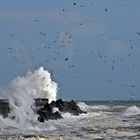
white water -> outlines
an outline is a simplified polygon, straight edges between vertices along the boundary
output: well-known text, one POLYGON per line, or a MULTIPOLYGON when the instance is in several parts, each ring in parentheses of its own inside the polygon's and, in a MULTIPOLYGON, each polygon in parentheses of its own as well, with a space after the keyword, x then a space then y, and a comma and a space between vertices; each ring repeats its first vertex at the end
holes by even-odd
POLYGON ((129 107, 124 111, 123 116, 129 116, 140 115, 140 108, 136 106, 133 106, 129 107))
POLYGON ((86 103, 82 102, 78 102, 77 104, 80 108, 81 110, 88 111, 89 109, 89 107, 86 103))
POLYGON ((11 112, 9 115, 9 117, 5 119, 1 118, 0 119, 0 123, 4 122, 5 125, 9 125, 9 124, 14 126, 17 125, 22 127, 27 125, 26 124, 37 120, 37 115, 35 114, 34 113, 31 107, 34 103, 34 99, 39 97, 42 98, 48 98, 50 102, 54 100, 55 101, 56 100, 57 92, 58 86, 57 88, 57 83, 53 82, 50 76, 50 73, 42 67, 40 67, 40 68, 32 72, 30 71, 24 76, 21 77, 19 76, 10 82, 6 89, 2 88, 1 89, 0 93, 0 97, 4 99, 9 99, 11 112), (12 117, 14 117, 14 120, 11 120, 12 117))
MULTIPOLYGON (((35 134, 39 135, 42 134, 46 136, 50 135, 54 135, 58 136, 63 135, 68 139, 78 139, 79 137, 83 140, 87 139, 100 138, 105 138, 107 135, 107 140, 111 137, 129 137, 130 134, 135 135, 139 134, 136 128, 133 133, 133 129, 129 131, 127 130, 127 126, 131 126, 133 121, 133 126, 140 126, 136 119, 136 122, 133 120, 129 122, 128 120, 122 121, 123 114, 125 120, 125 116, 131 116, 140 114, 140 108, 136 106, 132 106, 127 108, 124 112, 122 110, 122 106, 119 105, 111 107, 106 104, 102 105, 96 104, 98 105, 88 105, 83 102, 79 102, 78 105, 82 110, 88 111, 88 114, 83 114, 79 116, 74 116, 68 113, 61 113, 64 119, 56 120, 50 120, 44 123, 37 122, 37 115, 33 111, 31 107, 35 101, 32 99, 40 97, 43 98, 48 98, 50 103, 52 100, 56 100, 57 92, 58 86, 57 88, 57 83, 53 82, 50 76, 50 73, 42 67, 41 67, 33 72, 29 72, 24 76, 20 77, 20 76, 10 82, 6 89, 2 88, 0 92, 0 97, 5 99, 5 98, 10 100, 10 104, 11 112, 8 118, 4 119, 1 115, 0 118, 0 134, 7 134, 5 135, 14 134, 35 134), (118 130, 117 127, 123 127, 124 131, 118 130), (116 108, 116 112, 111 112, 113 107, 114 111, 116 108), (15 116, 14 120, 10 119, 15 116)), ((59 111, 57 108, 53 108, 53 112, 59 111)), ((123 108, 127 107, 125 106, 123 108)))

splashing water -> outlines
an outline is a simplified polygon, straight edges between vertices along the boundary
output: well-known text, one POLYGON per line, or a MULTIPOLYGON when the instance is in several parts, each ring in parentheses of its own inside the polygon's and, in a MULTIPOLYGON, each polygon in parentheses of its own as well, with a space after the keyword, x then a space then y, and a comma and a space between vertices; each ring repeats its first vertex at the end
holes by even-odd
POLYGON ((128 107, 123 114, 125 116, 130 116, 139 115, 140 113, 140 108, 136 106, 130 106, 132 107, 128 107))
POLYGON ((49 101, 49 103, 54 100, 54 101, 56 100, 58 85, 57 87, 57 83, 53 82, 50 76, 50 73, 42 67, 41 67, 33 72, 28 72, 25 76, 21 77, 20 76, 11 81, 7 89, 1 88, 0 95, 0 97, 4 99, 9 99, 10 107, 10 113, 7 119, 12 118, 18 123, 23 124, 26 122, 30 122, 34 120, 37 120, 37 115, 35 115, 31 107, 34 103, 34 99, 37 98, 47 98, 49 101))

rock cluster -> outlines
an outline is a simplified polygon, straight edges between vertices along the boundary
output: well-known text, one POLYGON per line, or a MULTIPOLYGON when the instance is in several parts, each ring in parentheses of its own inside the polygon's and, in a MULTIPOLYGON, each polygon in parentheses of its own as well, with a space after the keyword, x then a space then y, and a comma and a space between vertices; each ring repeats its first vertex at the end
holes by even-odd
POLYGON ((61 119, 62 117, 61 112, 67 113, 66 112, 73 114, 71 115, 78 115, 84 113, 88 113, 86 112, 81 110, 77 104, 73 100, 69 102, 68 101, 64 101, 61 99, 56 100, 58 101, 53 101, 49 104, 50 103, 45 103, 37 112, 38 116, 39 114, 38 121, 43 122, 49 120, 54 120, 61 119), (55 109, 57 108, 58 110, 55 109), (57 111, 54 111, 55 110, 57 111))

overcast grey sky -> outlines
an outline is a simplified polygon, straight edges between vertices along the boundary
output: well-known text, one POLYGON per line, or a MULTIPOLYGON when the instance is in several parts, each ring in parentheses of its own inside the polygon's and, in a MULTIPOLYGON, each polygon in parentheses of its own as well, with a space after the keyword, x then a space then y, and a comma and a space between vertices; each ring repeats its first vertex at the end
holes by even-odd
POLYGON ((123 99, 127 100, 131 98, 131 94, 135 94, 135 99, 140 100, 140 78, 139 74, 140 70, 140 0, 63 0, 59 1, 55 0, 21 0, 23 1, 15 0, 0 0, 0 86, 6 86, 10 80, 14 79, 18 75, 24 75, 29 70, 33 70, 43 65, 49 72, 53 72, 53 80, 57 82, 60 88, 60 97, 64 99, 90 100, 113 99, 123 99))

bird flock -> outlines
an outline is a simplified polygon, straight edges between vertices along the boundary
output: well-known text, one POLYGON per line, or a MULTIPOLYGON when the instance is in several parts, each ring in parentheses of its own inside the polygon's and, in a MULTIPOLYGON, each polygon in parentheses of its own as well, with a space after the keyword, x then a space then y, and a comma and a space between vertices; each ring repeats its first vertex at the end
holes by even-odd
MULTIPOLYGON (((41 45, 35 48, 37 52, 38 51, 40 51, 42 53, 46 52, 50 54, 53 54, 51 58, 47 56, 46 57, 43 63, 39 63, 33 68, 37 68, 37 67, 47 63, 54 63, 54 61, 56 61, 61 58, 63 64, 64 63, 68 63, 67 68, 72 69, 76 68, 74 62, 71 62, 72 56, 70 55, 66 56, 63 52, 67 50, 75 48, 74 49, 74 50, 76 53, 80 53, 80 48, 77 48, 75 42, 75 35, 71 34, 73 33, 67 32, 57 31, 54 36, 54 40, 49 44, 51 44, 53 45, 49 45, 45 44, 41 46, 41 45)), ((25 57, 23 57, 25 53, 24 50, 24 44, 26 44, 26 40, 21 37, 19 39, 19 35, 16 33, 10 33, 9 36, 14 42, 16 37, 16 40, 17 38, 19 43, 18 47, 15 47, 14 45, 7 48, 7 51, 11 54, 11 58, 15 61, 19 61, 20 63, 25 64, 30 62, 33 63, 33 61, 36 61, 36 58, 34 58, 39 56, 28 56, 28 61, 26 58, 24 62, 24 58, 26 57, 27 59, 27 54, 25 57)), ((92 53, 100 60, 102 60, 104 64, 107 64, 107 60, 108 56, 105 55, 100 52, 97 54, 92 53)), ((47 41, 47 37, 49 36, 49 33, 46 31, 41 31, 37 34, 41 37, 39 38, 45 38, 47 41)), ((111 65, 110 69, 115 72, 117 60, 113 59, 111 63, 111 65)), ((128 57, 131 57, 131 55, 135 49, 134 46, 130 46, 129 50, 128 57)), ((73 6, 80 6, 81 8, 85 6, 84 5, 80 5, 76 3, 78 2, 73 2, 73 6)), ((132 89, 136 87, 136 85, 134 84, 128 84, 126 85, 132 88, 132 89)), ((111 83, 114 82, 110 79, 106 78, 105 80, 107 83, 111 83)), ((132 95, 131 99, 134 99, 134 95, 135 96, 133 91, 131 91, 131 95, 132 95)), ((38 19, 34 19, 34 22, 38 23, 41 21, 38 19)), ((53 70, 50 71, 51 75, 54 75, 55 71, 53 70)), ((104 7, 104 12, 108 12, 108 8, 104 7)), ((84 21, 82 22, 80 22, 79 25, 80 26, 84 25, 84 21)), ((62 12, 66 12, 66 9, 62 8, 62 12)), ((125 61, 123 60, 126 58, 122 57, 120 59, 121 61, 125 61)), ((139 36, 140 36, 140 32, 135 33, 139 36)), ((74 77, 72 74, 72 79, 74 79, 74 77)), ((94 2, 90 3, 93 4, 93 3, 94 2)), ((133 66, 135 65, 133 64, 132 64, 133 66)), ((130 41, 132 41, 131 39, 130 41)))

